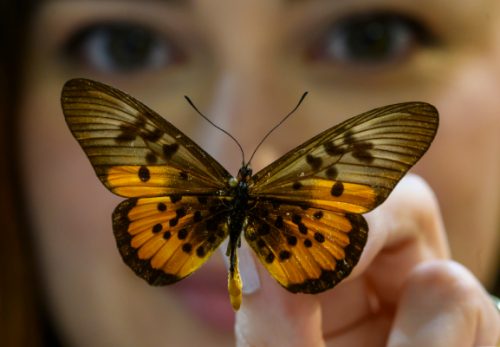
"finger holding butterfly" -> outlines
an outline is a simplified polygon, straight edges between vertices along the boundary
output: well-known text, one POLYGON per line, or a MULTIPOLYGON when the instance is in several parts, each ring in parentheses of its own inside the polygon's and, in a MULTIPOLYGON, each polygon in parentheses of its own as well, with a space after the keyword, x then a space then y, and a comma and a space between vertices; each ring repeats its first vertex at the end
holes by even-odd
POLYGON ((449 260, 449 252, 438 206, 431 189, 417 176, 409 176, 401 181, 385 204, 367 216, 370 232, 365 249, 358 264, 348 278, 333 290, 316 296, 302 295, 292 295, 283 291, 260 269, 262 286, 259 291, 244 298, 244 304, 238 313, 236 329, 239 346, 281 345, 298 346, 320 346, 385 345, 388 340, 396 346, 407 333, 414 346, 425 345, 430 341, 438 341, 435 346, 457 345, 455 341, 494 341, 496 333, 491 322, 495 322, 495 312, 485 292, 472 276, 463 276, 463 271, 448 271, 449 267, 458 268, 449 260), (483 300, 467 309, 476 310, 477 314, 468 317, 479 317, 472 328, 464 329, 463 321, 449 312, 463 305, 464 297, 477 298, 479 293, 483 300), (430 331, 425 323, 442 318, 444 323, 452 327, 453 334, 444 336, 441 323, 430 331), (471 290, 456 294, 457 283, 471 290), (430 279, 440 279, 439 291, 430 279), (423 318, 418 320, 407 318, 411 315, 423 318), (420 332, 422 339, 417 338, 420 332))

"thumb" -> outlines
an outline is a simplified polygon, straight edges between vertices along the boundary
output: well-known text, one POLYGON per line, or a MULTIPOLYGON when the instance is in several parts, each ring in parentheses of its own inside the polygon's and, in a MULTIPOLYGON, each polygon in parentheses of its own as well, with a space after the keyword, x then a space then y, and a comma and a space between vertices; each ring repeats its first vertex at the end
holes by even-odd
MULTIPOLYGON (((242 305, 236 315, 235 333, 238 347, 291 346, 289 347, 302 346, 321 347, 325 346, 322 334, 321 309, 318 299, 312 295, 296 294, 289 293, 277 283, 261 265, 257 263, 257 273, 260 279, 260 286, 253 288, 253 292, 244 295, 242 305)), ((249 251, 248 246, 242 246, 240 254, 249 251)), ((254 266, 255 260, 252 265, 247 261, 241 266, 254 266)), ((242 268, 243 282, 245 279, 245 272, 242 268)), ((243 256, 251 262, 252 258, 243 256)))

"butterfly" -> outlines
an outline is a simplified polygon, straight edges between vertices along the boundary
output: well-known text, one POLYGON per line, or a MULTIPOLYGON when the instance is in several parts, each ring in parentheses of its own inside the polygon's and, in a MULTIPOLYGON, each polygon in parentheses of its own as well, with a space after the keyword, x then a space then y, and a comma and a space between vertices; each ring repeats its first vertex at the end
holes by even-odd
POLYGON ((406 172, 422 157, 435 137, 438 125, 438 112, 432 105, 420 102, 409 102, 381 107, 351 118, 316 135, 255 174, 248 163, 244 163, 235 177, 198 145, 165 119, 134 98, 110 86, 88 79, 71 79, 64 85, 61 98, 63 112, 68 126, 88 157, 99 179, 114 194, 128 198, 118 205, 112 214, 112 223, 118 249, 125 263, 139 276, 152 285, 167 285, 187 277, 203 264, 225 239, 229 239, 226 254, 229 258, 228 290, 231 303, 236 311, 242 301, 242 284, 238 268, 237 248, 241 246, 241 234, 262 264, 279 284, 292 293, 319 293, 333 287, 348 275, 357 263, 367 240, 368 226, 362 214, 371 210, 383 202, 406 172))

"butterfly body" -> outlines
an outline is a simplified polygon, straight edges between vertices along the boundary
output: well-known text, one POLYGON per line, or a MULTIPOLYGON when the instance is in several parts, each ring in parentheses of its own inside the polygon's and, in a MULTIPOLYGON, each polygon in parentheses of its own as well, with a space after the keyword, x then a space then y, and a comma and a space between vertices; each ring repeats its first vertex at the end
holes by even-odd
POLYGON ((65 84, 62 94, 62 107, 69 127, 89 158, 99 179, 112 192, 128 199, 119 204, 113 213, 113 228, 119 251, 125 262, 137 275, 154 285, 170 284, 185 278, 201 266, 225 239, 229 239, 226 253, 229 258, 228 288, 232 305, 237 310, 241 303, 242 285, 238 269, 237 249, 241 244, 242 235, 263 265, 281 286, 294 293, 318 293, 333 287, 348 275, 357 263, 367 239, 368 227, 362 214, 371 210, 384 201, 397 183, 428 149, 438 128, 438 112, 432 105, 419 102, 404 103, 386 106, 364 113, 326 130, 297 147, 254 175, 248 162, 243 164, 236 177, 232 177, 219 163, 178 129, 144 105, 123 92, 98 82, 84 79, 73 79, 65 84))
POLYGON ((228 287, 231 302, 234 308, 238 309, 241 303, 241 293, 242 285, 238 268, 237 249, 241 244, 241 235, 248 221, 248 216, 247 212, 253 203, 250 202, 250 196, 248 190, 248 181, 251 177, 252 171, 247 164, 240 169, 236 180, 229 179, 230 195, 232 198, 229 202, 230 206, 228 216, 229 240, 226 254, 229 258, 229 266, 228 287))

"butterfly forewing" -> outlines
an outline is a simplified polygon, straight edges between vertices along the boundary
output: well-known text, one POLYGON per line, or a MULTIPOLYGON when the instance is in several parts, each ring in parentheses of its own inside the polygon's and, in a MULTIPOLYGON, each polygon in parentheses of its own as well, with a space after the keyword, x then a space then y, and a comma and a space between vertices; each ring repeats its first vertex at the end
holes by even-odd
POLYGON ((129 197, 154 196, 165 194, 192 193, 206 193, 216 191, 225 187, 230 175, 220 164, 178 129, 144 105, 121 91, 95 81, 83 79, 75 79, 67 82, 63 88, 61 101, 67 124, 89 158, 99 178, 110 190, 119 195, 129 197))
POLYGON ((152 198, 135 198, 124 201, 116 208, 113 214, 113 227, 119 250, 125 262, 140 276, 152 284, 159 285, 173 283, 187 276, 200 267, 227 236, 227 209, 222 199, 218 197, 194 196, 165 196, 152 198))
POLYGON ((330 203, 323 204, 323 208, 337 210, 337 201, 348 200, 359 206, 357 213, 369 211, 383 201, 401 178, 409 169, 425 152, 434 138, 438 124, 438 112, 431 104, 412 102, 381 107, 352 118, 321 133, 288 153, 255 175, 250 186, 251 194, 260 197, 287 199, 291 196, 295 199, 322 205, 321 201, 330 200, 330 203), (359 191, 364 198, 356 199, 343 197, 344 193, 358 195, 355 191, 359 191))

